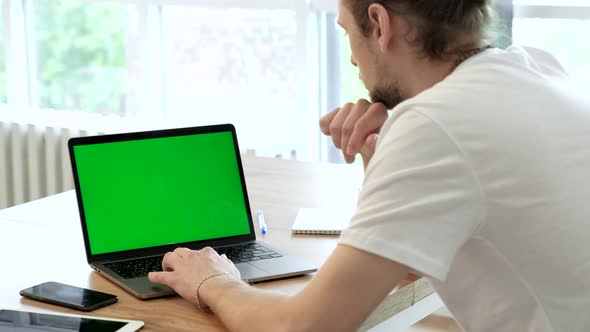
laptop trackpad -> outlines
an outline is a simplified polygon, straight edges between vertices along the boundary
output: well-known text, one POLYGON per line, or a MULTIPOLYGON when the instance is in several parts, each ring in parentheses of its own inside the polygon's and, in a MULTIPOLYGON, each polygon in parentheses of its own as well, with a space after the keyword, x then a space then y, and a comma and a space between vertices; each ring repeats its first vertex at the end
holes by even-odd
POLYGON ((263 277, 268 275, 268 273, 250 264, 246 263, 240 263, 236 264, 236 266, 241 274, 241 279, 247 281, 251 279, 263 277))

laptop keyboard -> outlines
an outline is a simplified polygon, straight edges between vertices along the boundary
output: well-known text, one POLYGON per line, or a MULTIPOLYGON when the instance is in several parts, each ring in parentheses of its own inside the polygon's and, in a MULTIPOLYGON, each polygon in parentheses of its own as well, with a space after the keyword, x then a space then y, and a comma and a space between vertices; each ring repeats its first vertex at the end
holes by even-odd
POLYGON ((162 262, 163 256, 155 256, 143 258, 103 264, 108 268, 114 271, 124 278, 129 279, 140 277, 145 277, 150 272, 158 272, 162 271, 162 262))
MULTIPOLYGON (((163 256, 153 256, 144 258, 109 263, 103 264, 108 268, 114 271, 126 279, 145 277, 150 272, 162 271, 162 262, 163 256)), ((223 247, 214 249, 221 255, 224 254, 235 264, 281 257, 281 254, 259 244, 255 243, 228 247, 223 247)))

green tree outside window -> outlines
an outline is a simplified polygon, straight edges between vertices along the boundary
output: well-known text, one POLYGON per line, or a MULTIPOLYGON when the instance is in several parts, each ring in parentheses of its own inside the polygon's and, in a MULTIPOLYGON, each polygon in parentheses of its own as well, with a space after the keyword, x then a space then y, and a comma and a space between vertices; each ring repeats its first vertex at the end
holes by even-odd
POLYGON ((46 108, 77 110, 95 113, 124 115, 127 89, 126 32, 126 5, 106 2, 91 3, 71 0, 36 0, 34 4, 35 30, 38 66, 38 86, 40 106, 46 108))

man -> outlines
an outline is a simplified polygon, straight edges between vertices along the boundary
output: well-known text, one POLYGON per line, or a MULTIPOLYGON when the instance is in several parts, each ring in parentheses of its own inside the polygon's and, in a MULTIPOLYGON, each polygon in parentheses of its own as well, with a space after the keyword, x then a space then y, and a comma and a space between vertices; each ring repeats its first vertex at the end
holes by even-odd
POLYGON ((412 271, 429 277, 451 312, 465 331, 590 331, 590 252, 586 243, 590 235, 590 184, 590 102, 576 95, 561 67, 551 56, 538 50, 515 48, 504 51, 485 47, 485 30, 490 18, 489 1, 483 0, 340 0, 339 22, 349 35, 353 64, 359 67, 361 78, 371 94, 373 103, 363 100, 341 107, 322 118, 321 129, 341 148, 348 163, 360 152, 366 165, 365 180, 359 197, 358 210, 331 257, 305 289, 292 297, 263 292, 238 281, 238 273, 229 260, 207 247, 199 252, 180 248, 166 255, 163 264, 165 272, 149 274, 151 280, 172 286, 183 297, 201 307, 209 306, 231 331, 355 331, 392 288, 412 271))

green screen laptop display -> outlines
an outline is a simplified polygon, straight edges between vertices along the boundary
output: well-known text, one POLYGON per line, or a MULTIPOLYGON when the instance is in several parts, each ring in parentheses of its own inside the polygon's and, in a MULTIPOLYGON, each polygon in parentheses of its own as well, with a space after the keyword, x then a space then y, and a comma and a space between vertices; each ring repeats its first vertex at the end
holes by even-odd
POLYGON ((73 146, 91 253, 95 255, 165 245, 249 234, 250 228, 232 131, 212 133, 73 146))

